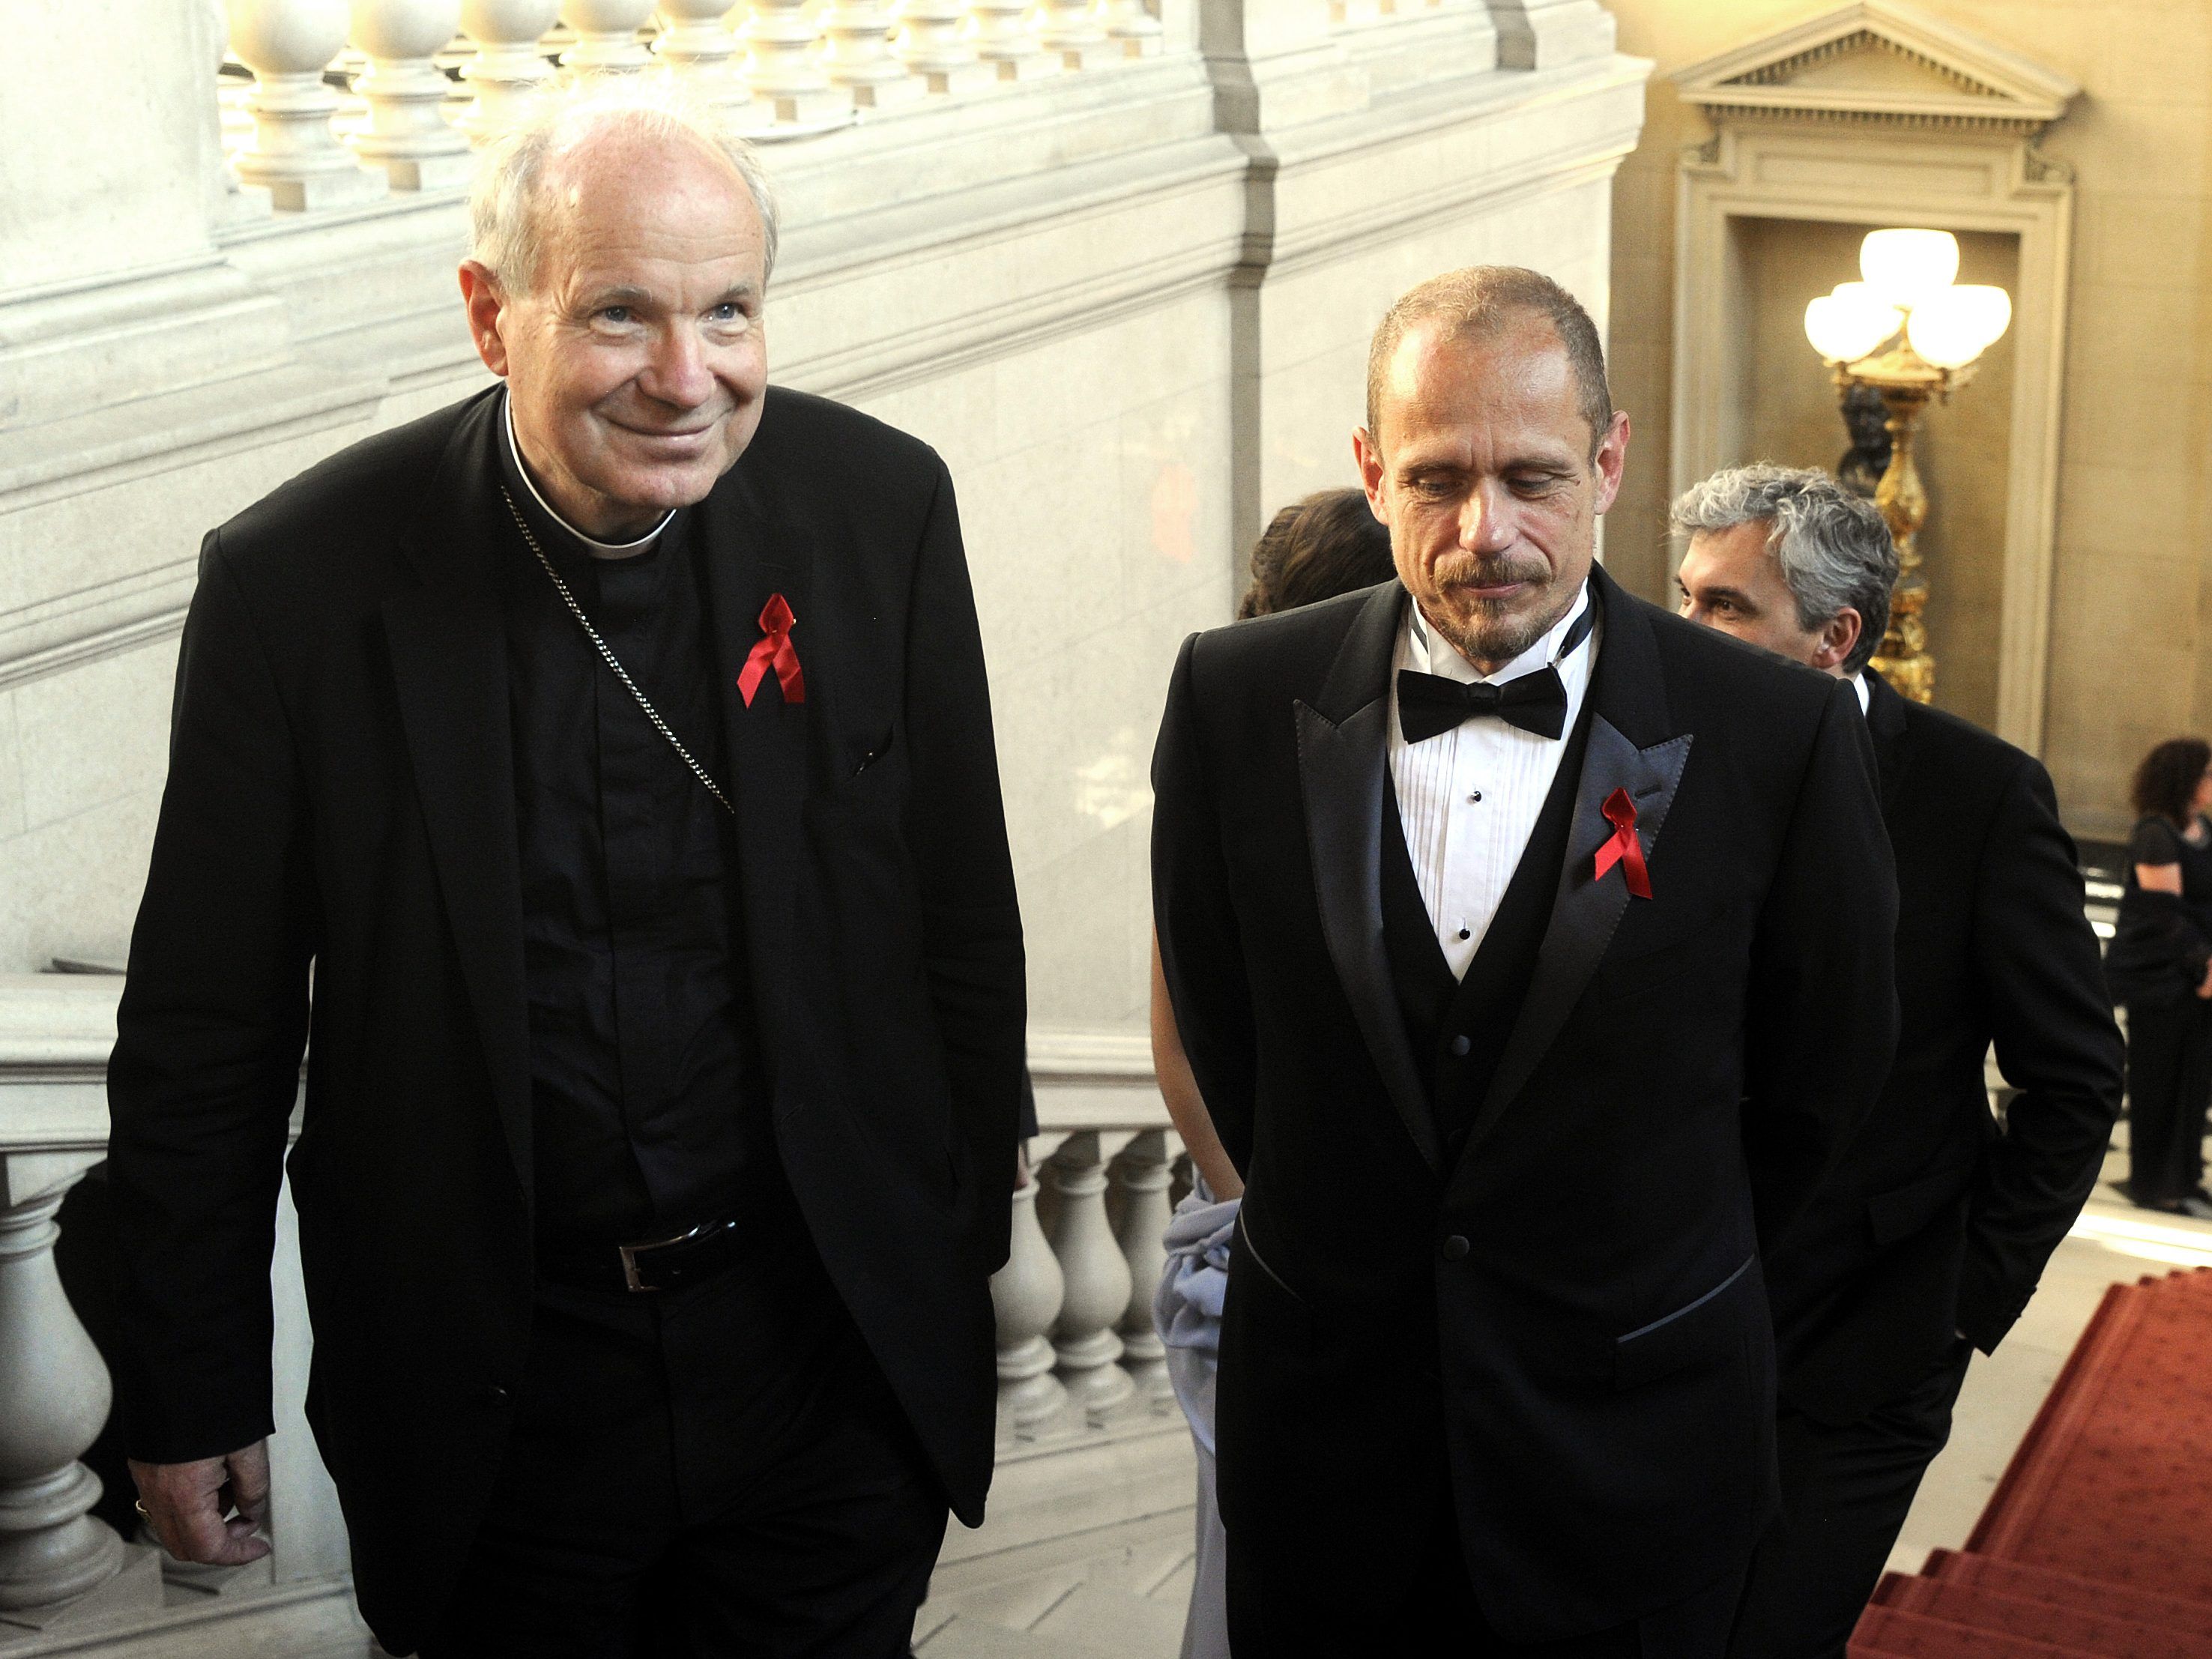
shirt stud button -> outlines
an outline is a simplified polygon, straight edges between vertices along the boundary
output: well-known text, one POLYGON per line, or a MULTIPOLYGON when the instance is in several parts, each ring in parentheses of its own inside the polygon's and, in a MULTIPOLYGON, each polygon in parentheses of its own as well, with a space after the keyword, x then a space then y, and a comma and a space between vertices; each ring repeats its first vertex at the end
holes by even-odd
POLYGON ((1462 940, 1466 940, 1471 938, 1471 930, 1462 927, 1457 932, 1457 937, 1462 940))
POLYGON ((1471 793, 1468 799, 1471 803, 1480 803, 1483 798, 1482 791, 1478 790, 1471 793))
POLYGON ((1449 1044, 1449 1052, 1455 1057, 1464 1057, 1469 1053, 1471 1047, 1471 1040, 1467 1035, 1460 1035, 1453 1037, 1449 1044))

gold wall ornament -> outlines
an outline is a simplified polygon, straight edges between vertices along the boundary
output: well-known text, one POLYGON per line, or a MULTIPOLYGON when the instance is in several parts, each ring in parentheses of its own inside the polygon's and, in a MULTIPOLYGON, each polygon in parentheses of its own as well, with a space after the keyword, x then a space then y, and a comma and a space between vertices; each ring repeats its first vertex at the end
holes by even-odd
POLYGON ((1915 541, 1929 514, 1929 501, 1916 464, 1913 442, 1926 406, 1969 383, 1980 355, 2008 330, 2013 312, 2010 296, 2002 289, 1954 282, 1960 258, 1955 237, 1941 231, 1901 228, 1869 232, 1861 248, 1863 281, 1844 283, 1808 306, 1804 327, 1809 341, 1832 368, 1840 401, 1847 405, 1854 386, 1871 386, 1883 399, 1892 451, 1875 496, 1899 553, 1899 574, 1893 589, 1889 623, 1871 665, 1902 696, 1923 704, 1932 702, 1936 669, 1923 617, 1929 589, 1915 541))

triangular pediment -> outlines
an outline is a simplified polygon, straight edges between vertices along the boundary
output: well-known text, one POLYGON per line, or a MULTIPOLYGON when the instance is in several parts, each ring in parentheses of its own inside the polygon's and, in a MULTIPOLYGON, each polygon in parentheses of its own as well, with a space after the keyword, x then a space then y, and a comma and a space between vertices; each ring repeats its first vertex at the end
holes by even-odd
POLYGON ((1897 0, 1858 0, 1676 72, 1673 77, 1684 100, 1704 107, 1712 118, 1808 118, 1880 124, 1967 125, 2037 132, 2063 114, 2081 88, 2066 76, 1897 0))

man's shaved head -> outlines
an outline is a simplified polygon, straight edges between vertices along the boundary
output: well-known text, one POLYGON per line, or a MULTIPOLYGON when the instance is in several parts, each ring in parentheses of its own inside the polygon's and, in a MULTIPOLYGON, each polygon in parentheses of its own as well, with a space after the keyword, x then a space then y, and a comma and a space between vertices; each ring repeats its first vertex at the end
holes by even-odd
POLYGON ((1589 428, 1589 449, 1593 459, 1612 425, 1613 412, 1602 346, 1592 319, 1573 295, 1551 278, 1529 268, 1482 264, 1445 272, 1420 283, 1395 302, 1377 326, 1370 343, 1366 380, 1366 428, 1378 443, 1385 441, 1381 420, 1386 388, 1402 341, 1409 332, 1424 325, 1435 325, 1448 336, 1485 338, 1532 316, 1547 321, 1565 351, 1576 383, 1578 407, 1589 428))

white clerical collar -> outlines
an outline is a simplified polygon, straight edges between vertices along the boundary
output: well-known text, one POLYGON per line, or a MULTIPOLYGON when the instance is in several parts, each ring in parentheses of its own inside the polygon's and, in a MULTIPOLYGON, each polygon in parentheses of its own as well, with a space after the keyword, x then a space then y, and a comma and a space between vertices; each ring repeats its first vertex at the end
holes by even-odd
POLYGON ((1853 672, 1850 678, 1863 715, 1869 712, 1871 695, 1863 671, 1853 672))
POLYGON ((1552 664, 1571 627, 1591 603, 1587 578, 1576 599, 1553 627, 1493 674, 1485 675, 1474 668, 1449 641, 1435 641, 1417 602, 1408 602, 1411 668, 1468 684, 1504 682, 1552 664))
POLYGON ((552 520, 595 556, 605 558, 627 558, 646 551, 675 516, 672 509, 640 538, 620 544, 609 543, 590 536, 578 529, 545 499, 520 457, 512 417, 511 397, 502 395, 502 421, 510 453, 516 470, 536 502, 552 520))

